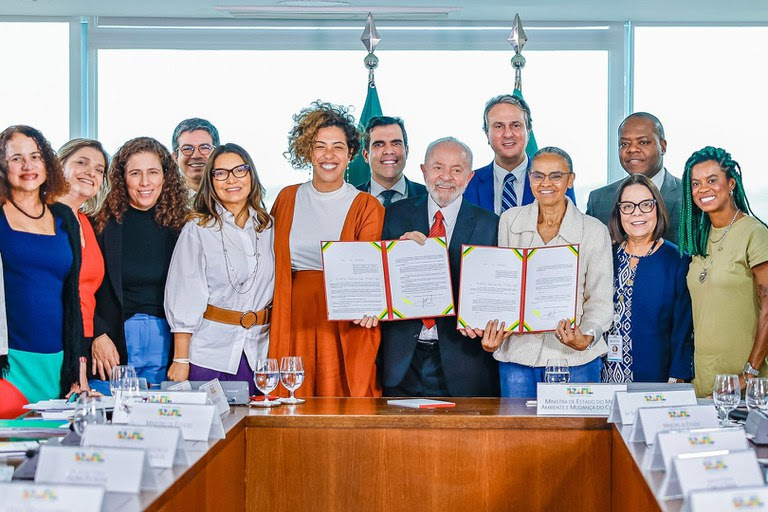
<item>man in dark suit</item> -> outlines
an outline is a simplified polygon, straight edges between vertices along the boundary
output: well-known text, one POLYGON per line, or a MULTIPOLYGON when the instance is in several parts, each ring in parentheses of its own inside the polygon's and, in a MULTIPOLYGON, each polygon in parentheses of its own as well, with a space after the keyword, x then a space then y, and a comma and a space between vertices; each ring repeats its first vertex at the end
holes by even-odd
MULTIPOLYGON (((529 181, 530 161, 526 152, 532 126, 530 107, 523 99, 509 94, 503 94, 490 99, 485 105, 483 123, 483 130, 495 155, 494 159, 490 164, 475 171, 475 175, 464 193, 464 199, 499 215, 508 208, 530 204, 534 201, 529 181)), ((572 188, 566 192, 575 205, 575 196, 572 188)))
MULTIPOLYGON (((425 320, 420 319, 388 322, 382 324, 382 337, 378 360, 384 396, 499 396, 498 364, 489 353, 483 350, 480 343, 462 336, 456 328, 456 316, 425 320)), ((465 144, 449 136, 429 144, 422 169, 429 195, 403 200, 386 209, 382 238, 386 240, 405 238, 424 243, 429 232, 447 239, 454 300, 454 304, 458 304, 459 275, 462 244, 489 245, 497 245, 498 216, 462 200, 462 193, 473 175, 471 151, 465 144)))
MULTIPOLYGON (((665 239, 677 245, 679 220, 682 197, 682 183, 680 179, 673 176, 664 168, 663 159, 667 145, 662 124, 654 115, 644 112, 636 112, 627 117, 619 126, 619 159, 622 167, 629 174, 643 174, 650 179, 660 191, 669 216, 669 225, 664 235, 665 239)), ((597 218, 607 225, 611 212, 617 201, 616 194, 623 179, 591 192, 589 196, 586 214, 597 218)))
POLYGON ((377 116, 370 119, 367 125, 363 138, 363 148, 362 153, 371 170, 371 180, 355 187, 360 190, 371 194, 375 197, 386 207, 395 202, 405 198, 425 195, 427 191, 424 185, 412 182, 406 178, 403 174, 408 154, 408 147, 407 134, 403 120, 397 117, 377 116))

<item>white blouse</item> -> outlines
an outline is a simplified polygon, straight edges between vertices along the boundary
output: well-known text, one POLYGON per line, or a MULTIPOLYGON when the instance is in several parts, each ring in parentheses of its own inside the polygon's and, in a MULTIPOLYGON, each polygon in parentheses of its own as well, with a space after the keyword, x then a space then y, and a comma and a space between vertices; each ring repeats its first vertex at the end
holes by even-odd
POLYGON ((274 266, 273 225, 258 234, 255 229, 256 213, 253 209, 243 229, 234 224, 234 215, 220 208, 223 230, 211 222, 206 226, 201 226, 194 220, 186 223, 177 241, 170 265, 165 292, 165 313, 172 332, 191 333, 190 362, 203 368, 235 374, 244 351, 251 368, 255 367, 256 359, 266 357, 269 343, 269 325, 257 325, 247 330, 241 326, 209 321, 202 317, 208 304, 235 311, 261 310, 272 302, 274 291, 274 266), (229 268, 229 273, 225 261, 225 250, 229 268))

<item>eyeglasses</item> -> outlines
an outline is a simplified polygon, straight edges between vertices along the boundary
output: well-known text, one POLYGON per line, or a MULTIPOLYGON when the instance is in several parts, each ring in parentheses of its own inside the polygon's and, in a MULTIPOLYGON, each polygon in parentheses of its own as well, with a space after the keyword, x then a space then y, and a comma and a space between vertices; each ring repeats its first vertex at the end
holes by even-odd
POLYGON ((201 155, 206 156, 210 154, 214 148, 209 144, 202 144, 197 146, 189 145, 184 145, 179 148, 182 154, 186 156, 190 156, 194 153, 197 148, 201 155))
POLYGON ((533 171, 529 173, 530 181, 537 184, 541 183, 548 177, 550 181, 554 184, 559 184, 566 175, 572 174, 572 172, 561 172, 557 171, 549 174, 545 174, 537 171, 533 171))
POLYGON ((618 207, 621 213, 625 215, 632 215, 638 207, 642 213, 649 213, 653 211, 656 206, 657 202, 655 199, 649 199, 639 202, 641 203, 635 203, 628 201, 622 201, 618 203, 618 207))
POLYGON ((211 171, 211 174, 214 179, 218 181, 226 181, 229 177, 230 173, 234 175, 237 178, 243 178, 248 174, 250 170, 250 166, 247 164, 242 164, 231 169, 216 168, 211 171))

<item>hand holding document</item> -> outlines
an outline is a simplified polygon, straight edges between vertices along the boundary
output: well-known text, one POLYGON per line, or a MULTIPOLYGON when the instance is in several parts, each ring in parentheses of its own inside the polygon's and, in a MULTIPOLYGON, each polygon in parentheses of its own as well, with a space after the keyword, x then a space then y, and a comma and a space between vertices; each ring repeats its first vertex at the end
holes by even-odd
POLYGON ((498 320, 505 323, 505 330, 520 333, 554 331, 562 318, 575 319, 576 301, 579 261, 578 256, 579 246, 555 246, 523 249, 464 245, 462 249, 462 261, 459 297, 458 330, 468 327, 484 328, 489 321, 498 320))
POLYGON ((448 256, 444 238, 428 238, 423 246, 414 241, 402 240, 375 242, 323 242, 323 259, 325 286, 329 320, 353 320, 372 315, 382 320, 393 320, 454 315, 454 309, 448 256))

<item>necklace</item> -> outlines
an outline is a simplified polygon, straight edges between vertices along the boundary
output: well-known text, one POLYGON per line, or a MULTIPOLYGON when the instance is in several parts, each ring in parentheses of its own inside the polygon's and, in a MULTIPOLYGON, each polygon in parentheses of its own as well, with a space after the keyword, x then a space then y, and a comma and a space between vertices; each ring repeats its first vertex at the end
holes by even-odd
POLYGON ((631 258, 638 258, 636 259, 644 258, 650 255, 653 251, 656 245, 658 240, 654 240, 651 245, 648 251, 645 255, 638 255, 632 254, 627 251, 627 242, 625 241, 620 247, 625 254, 631 258))
POLYGON ((712 253, 709 258, 708 263, 706 260, 704 266, 702 270, 699 275, 699 281, 703 284, 708 276, 708 272, 712 265, 714 259, 717 253, 718 252, 722 251, 725 240, 735 221, 740 211, 738 208, 736 212, 732 219, 726 228, 723 234, 717 241, 709 239, 711 243, 714 247, 714 244, 719 243, 717 251, 712 253))
POLYGON ((39 216, 35 216, 31 215, 25 211, 18 205, 9 197, 10 203, 20 212, 27 217, 34 220, 39 220, 45 215, 46 211, 46 207, 45 203, 42 203, 42 211, 39 216))
MULTIPOLYGON (((248 293, 252 288, 256 280, 256 275, 258 271, 260 254, 258 250, 258 240, 259 242, 258 232, 255 231, 254 254, 250 256, 255 256, 256 260, 254 267, 248 278, 241 283, 235 284, 236 279, 233 279, 233 274, 237 275, 234 268, 229 258, 228 253, 224 239, 224 226, 222 225, 220 229, 221 241, 225 264, 225 269, 229 283, 235 292, 242 295, 248 293), (246 285, 247 282, 248 284, 247 288, 243 289, 242 287, 246 285)), ((244 254, 249 255, 243 251, 239 251, 244 254)), ((236 249, 237 249, 236 245, 232 244, 236 249)))

